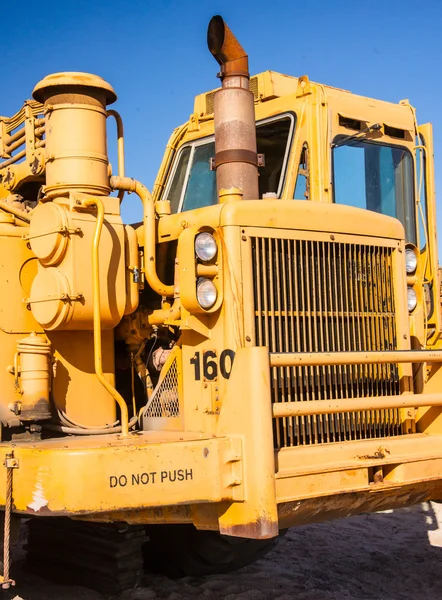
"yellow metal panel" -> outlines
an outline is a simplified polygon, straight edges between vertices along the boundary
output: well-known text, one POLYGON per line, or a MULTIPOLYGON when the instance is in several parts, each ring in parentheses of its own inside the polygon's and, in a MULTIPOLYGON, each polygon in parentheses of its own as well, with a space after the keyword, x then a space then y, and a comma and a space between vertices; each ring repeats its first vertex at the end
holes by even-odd
POLYGON ((338 205, 329 206, 311 202, 273 201, 246 201, 222 205, 219 226, 236 225, 281 229, 302 230, 309 232, 321 231, 340 234, 373 236, 398 240, 404 237, 403 227, 397 219, 353 207, 338 205))
POLYGON ((6 333, 27 333, 31 331, 42 331, 23 301, 29 294, 32 281, 37 272, 37 260, 28 248, 25 241, 21 237, 28 230, 8 225, 2 228, 0 240, 0 286, 2 293, 2 302, 0 310, 0 328, 6 333), (7 236, 8 229, 12 233, 11 237, 7 236), (12 237, 16 232, 20 237, 12 237))
MULTIPOLYGON (((55 406, 67 413, 70 420, 78 424, 91 427, 102 427, 108 424, 113 424, 116 419, 115 401, 109 393, 101 384, 95 374, 93 350, 93 333, 85 331, 55 331, 46 333, 52 345, 54 361, 54 375, 52 381, 52 389, 55 406)), ((103 365, 103 370, 110 383, 114 385, 114 342, 113 331, 102 331, 103 365)))
MULTIPOLYGON (((384 465, 394 465, 425 461, 429 464, 440 456, 440 448, 442 444, 442 437, 417 434, 406 436, 350 441, 335 444, 302 446, 279 449, 275 454, 277 479, 294 478, 303 475, 312 475, 326 472, 347 470, 384 465)), ((296 493, 302 493, 302 489, 298 488, 296 493)))
POLYGON ((244 503, 233 503, 219 517, 220 533, 242 537, 267 538, 276 536, 278 532, 274 471, 273 445, 269 396, 270 386, 267 348, 238 348, 220 416, 218 430, 221 434, 226 432, 241 439, 244 459, 244 486, 245 494, 244 503))
POLYGON ((366 489, 368 485, 368 468, 357 469, 310 475, 300 476, 293 479, 278 479, 276 482, 276 492, 279 503, 306 498, 340 492, 344 490, 350 492, 355 492, 358 490, 366 489))
POLYGON ((384 480, 387 484, 389 482, 403 484, 406 482, 415 481, 416 483, 429 480, 442 479, 442 458, 436 458, 430 461, 422 461, 418 462, 401 464, 384 470, 384 480))
MULTIPOLYGON (((210 439, 154 443, 147 443, 147 436, 137 435, 123 441, 116 436, 106 436, 68 439, 43 442, 36 445, 14 445, 14 455, 19 463, 19 468, 14 470, 14 503, 17 511, 32 514, 75 514, 179 504, 187 502, 217 502, 232 498, 232 480, 230 463, 231 445, 229 439, 210 439)), ((5 503, 5 469, 0 469, 0 505, 5 503)), ((3 447, 6 455, 7 447, 0 445, 0 455, 3 447)))

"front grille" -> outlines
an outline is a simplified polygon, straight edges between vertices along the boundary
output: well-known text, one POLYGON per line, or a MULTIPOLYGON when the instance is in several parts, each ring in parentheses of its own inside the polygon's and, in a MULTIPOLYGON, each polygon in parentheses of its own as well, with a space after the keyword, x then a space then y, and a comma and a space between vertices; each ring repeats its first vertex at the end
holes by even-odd
MULTIPOLYGON (((279 239, 252 237, 252 244, 256 345, 269 347, 270 352, 385 351, 397 349, 392 271, 393 249, 388 247, 321 241, 279 239)), ((381 365, 328 366, 308 367, 274 367, 271 374, 273 403, 393 395, 400 394, 398 366, 394 364, 381 365)), ((274 418, 274 438, 276 448, 282 447, 399 435, 401 431, 399 409, 297 417, 274 418)))

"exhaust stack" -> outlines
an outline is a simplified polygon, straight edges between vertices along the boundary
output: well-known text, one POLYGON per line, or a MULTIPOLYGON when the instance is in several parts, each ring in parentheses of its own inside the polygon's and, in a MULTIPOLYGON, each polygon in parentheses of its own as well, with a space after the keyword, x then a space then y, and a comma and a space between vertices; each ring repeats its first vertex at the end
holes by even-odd
POLYGON ((257 149, 254 104, 254 97, 249 88, 248 55, 220 16, 214 16, 209 23, 207 36, 208 48, 221 67, 219 76, 222 82, 222 88, 214 94, 215 145, 215 164, 218 195, 220 190, 234 187, 242 188, 244 200, 259 199, 257 149))

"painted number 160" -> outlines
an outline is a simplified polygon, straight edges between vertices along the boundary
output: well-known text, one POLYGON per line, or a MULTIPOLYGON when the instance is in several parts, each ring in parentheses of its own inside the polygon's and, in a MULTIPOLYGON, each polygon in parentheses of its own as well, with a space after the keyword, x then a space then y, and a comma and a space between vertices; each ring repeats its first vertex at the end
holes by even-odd
POLYGON ((201 369, 204 380, 213 381, 218 377, 218 371, 224 379, 229 379, 235 356, 235 352, 230 349, 224 349, 219 356, 219 361, 215 351, 204 351, 201 359, 201 352, 196 352, 190 363, 194 366, 195 380, 201 380, 201 369))

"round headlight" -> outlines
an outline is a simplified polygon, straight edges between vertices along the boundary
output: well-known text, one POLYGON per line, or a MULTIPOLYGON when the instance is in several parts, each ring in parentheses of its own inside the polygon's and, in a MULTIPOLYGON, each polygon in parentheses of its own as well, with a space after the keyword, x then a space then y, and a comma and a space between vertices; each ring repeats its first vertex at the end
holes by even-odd
POLYGON ((414 289, 408 286, 407 291, 407 296, 408 308, 409 312, 412 312, 415 308, 417 304, 417 297, 416 293, 414 289))
POLYGON ((417 267, 417 260, 418 262, 417 256, 415 252, 412 248, 407 248, 405 251, 405 256, 406 270, 407 274, 413 274, 417 267))
POLYGON ((217 252, 217 247, 216 242, 214 238, 209 232, 203 232, 198 234, 195 238, 195 254, 201 261, 206 262, 212 260, 216 256, 217 252))
POLYGON ((196 291, 197 299, 201 307, 205 309, 210 309, 215 303, 217 299, 217 289, 214 283, 210 279, 200 278, 197 283, 197 287, 196 291))

